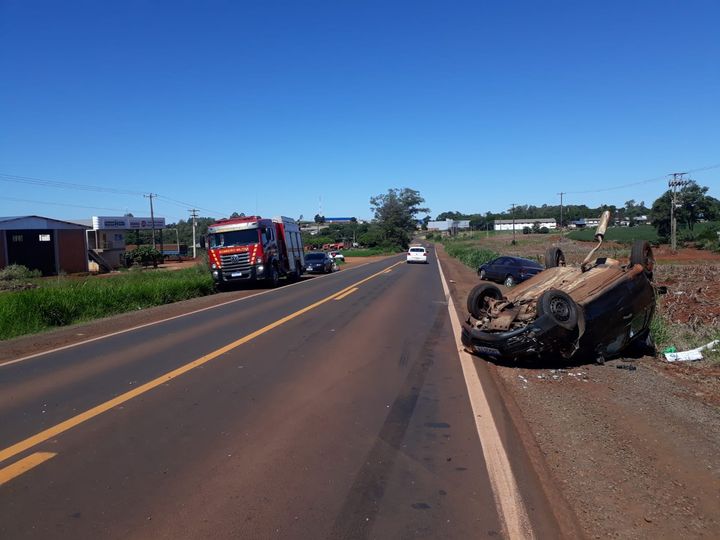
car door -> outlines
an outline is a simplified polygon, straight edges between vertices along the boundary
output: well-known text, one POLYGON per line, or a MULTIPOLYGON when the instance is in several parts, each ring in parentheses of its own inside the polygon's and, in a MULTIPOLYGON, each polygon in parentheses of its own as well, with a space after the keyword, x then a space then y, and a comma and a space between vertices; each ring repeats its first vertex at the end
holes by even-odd
POLYGON ((491 262, 486 273, 488 278, 495 281, 504 279, 504 274, 502 274, 505 263, 507 259, 506 257, 500 257, 491 262))

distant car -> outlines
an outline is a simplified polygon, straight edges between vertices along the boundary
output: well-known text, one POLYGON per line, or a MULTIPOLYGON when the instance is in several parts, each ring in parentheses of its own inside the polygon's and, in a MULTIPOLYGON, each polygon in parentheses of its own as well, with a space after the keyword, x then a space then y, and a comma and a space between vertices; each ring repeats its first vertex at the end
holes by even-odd
POLYGON ((638 241, 633 245, 628 265, 607 257, 591 259, 601 244, 609 219, 609 212, 605 212, 595 235, 599 245, 589 253, 582 264, 576 267, 565 266, 563 252, 554 246, 546 254, 546 270, 505 293, 493 284, 481 283, 470 292, 466 303, 470 315, 462 329, 462 342, 472 353, 514 361, 522 357, 552 357, 557 355, 566 358, 579 354, 601 363, 634 345, 642 348, 642 352, 653 352, 653 347, 649 330, 656 304, 656 295, 666 292, 665 287, 656 287, 653 283, 654 258, 648 242, 638 241))
POLYGON ((335 269, 335 264, 328 254, 324 252, 310 252, 305 254, 306 271, 309 273, 330 273, 335 269))
POLYGON ((501 256, 480 266, 477 271, 480 279, 498 282, 510 287, 527 279, 543 271, 545 267, 538 262, 524 258, 509 256, 501 256))
POLYGON ((424 247, 416 246, 411 246, 407 253, 407 263, 423 263, 427 264, 427 252, 424 247))
POLYGON ((344 262, 345 259, 343 254, 338 251, 331 251, 327 254, 332 258, 330 259, 336 259, 344 262))

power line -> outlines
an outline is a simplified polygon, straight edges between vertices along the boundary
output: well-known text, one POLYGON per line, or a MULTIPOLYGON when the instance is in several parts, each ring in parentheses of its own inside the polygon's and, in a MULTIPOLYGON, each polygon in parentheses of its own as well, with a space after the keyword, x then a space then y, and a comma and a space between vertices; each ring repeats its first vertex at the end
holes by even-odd
MULTIPOLYGON (((575 191, 565 192, 567 194, 585 194, 606 192, 645 184, 649 183, 663 181, 667 179, 667 175, 660 176, 636 182, 594 190, 575 191)), ((688 170, 683 174, 705 171, 713 169, 720 168, 720 163, 712 165, 695 169, 688 170)))
POLYGON ((129 190, 125 190, 100 186, 72 183, 68 182, 12 175, 0 173, 0 181, 34 185, 46 187, 52 187, 60 189, 70 189, 84 191, 92 191, 108 193, 131 195, 143 195, 143 193, 129 190))
POLYGON ((55 206, 70 207, 89 209, 94 210, 98 210, 117 211, 124 212, 125 209, 114 208, 100 207, 71 204, 42 201, 18 198, 2 196, 0 196, 0 199, 12 201, 17 202, 24 202, 36 204, 51 205, 55 206))
MULTIPOLYGON (((0 181, 54 188, 63 189, 94 192, 107 193, 136 196, 143 196, 146 194, 139 191, 119 189, 115 188, 55 180, 44 179, 40 178, 15 175, 4 173, 0 173, 0 181)), ((223 216, 227 214, 198 206, 191 203, 181 201, 165 196, 153 194, 153 196, 166 202, 173 203, 183 208, 192 207, 208 212, 212 215, 219 216, 223 216)))

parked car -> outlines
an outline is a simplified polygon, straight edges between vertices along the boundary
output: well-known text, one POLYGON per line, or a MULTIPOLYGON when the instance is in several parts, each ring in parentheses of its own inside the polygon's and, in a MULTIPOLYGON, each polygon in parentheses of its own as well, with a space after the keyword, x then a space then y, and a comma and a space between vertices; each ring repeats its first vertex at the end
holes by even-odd
POLYGON ((409 263, 422 263, 427 264, 427 253, 426 248, 419 246, 410 246, 407 253, 406 262, 409 263))
POLYGON ((336 268, 335 264, 328 254, 324 252, 310 252, 305 254, 306 270, 309 273, 331 273, 336 268))
POLYGON ((331 257, 331 259, 335 260, 336 259, 344 262, 345 259, 343 254, 338 251, 331 251, 327 254, 331 257))
POLYGON ((509 256, 501 256, 480 266, 477 271, 480 279, 502 283, 508 287, 518 284, 543 271, 545 267, 538 262, 524 258, 509 256))
POLYGON ((503 294, 496 285, 485 283, 479 284, 469 294, 466 305, 470 315, 463 325, 462 340, 467 349, 479 355, 512 360, 524 357, 539 357, 558 354, 566 359, 578 354, 593 358, 600 363, 634 345, 652 350, 649 328, 655 310, 656 294, 666 292, 652 283, 654 260, 649 243, 640 240, 633 245, 628 265, 607 257, 591 259, 601 245, 609 219, 609 212, 604 212, 595 235, 598 244, 579 267, 565 266, 562 251, 551 247, 546 254, 546 270, 503 294))

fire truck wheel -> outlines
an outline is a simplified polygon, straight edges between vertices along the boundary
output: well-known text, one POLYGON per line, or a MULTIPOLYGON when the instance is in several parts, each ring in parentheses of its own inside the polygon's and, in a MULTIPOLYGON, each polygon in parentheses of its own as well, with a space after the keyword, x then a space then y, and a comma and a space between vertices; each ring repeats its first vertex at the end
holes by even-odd
POLYGON ((279 273, 276 267, 273 265, 271 272, 270 279, 269 279, 271 287, 276 288, 279 284, 279 273))

